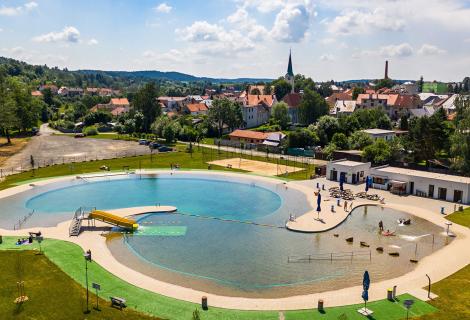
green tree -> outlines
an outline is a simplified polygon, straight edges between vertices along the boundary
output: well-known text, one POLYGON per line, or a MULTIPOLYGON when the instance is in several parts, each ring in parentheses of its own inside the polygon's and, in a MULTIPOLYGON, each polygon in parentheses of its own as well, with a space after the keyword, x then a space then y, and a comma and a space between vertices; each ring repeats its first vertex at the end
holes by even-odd
POLYGON ((322 116, 319 120, 316 129, 322 145, 324 145, 328 144, 331 140, 334 134, 340 131, 340 129, 338 119, 330 116, 322 116))
POLYGON ((231 128, 232 130, 241 126, 243 122, 243 119, 240 104, 232 101, 226 98, 221 99, 215 99, 212 104, 212 106, 209 110, 208 115, 208 121, 217 128, 218 136, 221 138, 224 124, 231 128))
POLYGON ((331 143, 335 144, 338 149, 341 150, 348 150, 349 148, 349 142, 347 136, 343 133, 338 132, 334 134, 332 138, 331 143))
POLYGON ((303 93, 302 99, 299 106, 299 119, 302 124, 307 125, 311 124, 315 122, 322 116, 328 114, 329 108, 324 98, 321 97, 317 92, 307 89, 303 93))
POLYGON ((314 146, 319 142, 319 139, 317 135, 313 132, 307 129, 298 129, 298 130, 290 132, 288 136, 288 146, 291 148, 304 148, 314 146))
POLYGON ((356 100, 359 94, 363 94, 365 92, 364 88, 360 87, 354 87, 352 93, 352 99, 355 100, 356 100))
POLYGON ((12 130, 18 126, 19 122, 16 111, 16 107, 15 100, 11 97, 11 92, 8 86, 6 73, 3 68, 0 68, 0 128, 3 133, 7 139, 7 143, 11 145, 11 139, 10 134, 11 130, 12 130))
POLYGON ((283 130, 287 129, 290 121, 291 120, 288 111, 288 105, 284 102, 277 102, 272 108, 271 115, 273 122, 280 125, 283 130))
POLYGON ((155 120, 161 113, 161 109, 160 105, 157 100, 159 90, 154 82, 150 82, 143 86, 136 94, 134 98, 133 105, 136 111, 140 111, 144 117, 142 128, 143 132, 149 132, 152 124, 155 120))
POLYGON ((54 105, 53 95, 51 90, 50 88, 46 88, 46 89, 42 91, 43 95, 43 99, 44 101, 49 107, 53 107, 54 105))
POLYGON ((253 95, 260 95, 261 93, 259 89, 257 88, 255 88, 251 90, 250 94, 253 95))
POLYGON ((455 118, 455 122, 456 130, 450 135, 450 153, 453 159, 452 167, 457 170, 465 174, 470 174, 470 100, 461 98, 456 101, 456 109, 457 115, 455 118))
POLYGON ((284 96, 291 92, 292 88, 291 84, 286 81, 285 79, 281 78, 277 80, 276 80, 274 84, 275 87, 274 92, 278 101, 281 101, 284 96))
POLYGON ((273 93, 272 85, 270 83, 266 83, 264 87, 263 92, 264 95, 272 95, 273 93))
POLYGON ((388 78, 386 79, 382 79, 377 82, 375 86, 375 89, 378 90, 384 88, 392 88, 394 84, 394 81, 388 78))
POLYGON ((362 131, 355 131, 349 138, 349 143, 351 148, 355 150, 361 150, 370 145, 374 142, 372 138, 366 133, 362 131))
POLYGON ((375 164, 384 164, 391 160, 392 156, 390 145, 383 139, 377 139, 374 143, 364 148, 362 155, 365 158, 375 164))
POLYGON ((407 130, 409 129, 408 118, 408 117, 403 115, 400 119, 400 130, 407 130))

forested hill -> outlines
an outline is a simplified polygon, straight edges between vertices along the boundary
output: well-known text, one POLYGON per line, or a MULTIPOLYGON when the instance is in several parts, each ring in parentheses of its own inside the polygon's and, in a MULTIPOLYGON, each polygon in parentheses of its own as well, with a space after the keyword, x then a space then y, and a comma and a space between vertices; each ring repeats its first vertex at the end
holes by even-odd
POLYGON ((235 79, 212 78, 206 77, 198 77, 178 72, 144 71, 112 71, 90 70, 81 70, 73 71, 66 69, 60 69, 56 67, 49 67, 45 65, 32 65, 22 61, 4 57, 0 57, 0 65, 4 67, 8 75, 24 77, 26 81, 40 83, 53 82, 60 86, 75 86, 82 87, 86 86, 109 87, 129 87, 141 82, 153 81, 188 82, 221 83, 229 83, 240 84, 245 83, 268 82, 273 79, 239 78, 235 79))
POLYGON ((236 79, 221 78, 199 77, 183 73, 177 72, 148 71, 112 71, 90 70, 78 70, 78 72, 85 74, 102 74, 115 77, 126 78, 135 78, 155 80, 166 80, 188 82, 192 82, 199 81, 203 82, 222 83, 244 83, 269 82, 274 79, 262 78, 234 78, 236 79))

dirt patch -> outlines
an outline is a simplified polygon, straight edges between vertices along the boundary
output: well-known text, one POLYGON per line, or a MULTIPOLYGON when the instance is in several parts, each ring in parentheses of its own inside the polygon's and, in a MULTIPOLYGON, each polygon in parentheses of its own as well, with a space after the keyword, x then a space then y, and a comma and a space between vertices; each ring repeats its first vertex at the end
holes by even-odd
POLYGON ((299 171, 304 170, 304 168, 289 166, 282 164, 271 163, 253 160, 237 158, 229 158, 231 159, 217 160, 208 163, 215 165, 226 167, 230 167, 252 172, 264 175, 275 176, 285 174, 286 172, 290 173, 299 171))
POLYGON ((29 138, 12 138, 11 140, 11 144, 7 144, 7 139, 1 136, 0 141, 0 165, 1 165, 10 157, 22 150, 27 144, 29 140, 29 138))

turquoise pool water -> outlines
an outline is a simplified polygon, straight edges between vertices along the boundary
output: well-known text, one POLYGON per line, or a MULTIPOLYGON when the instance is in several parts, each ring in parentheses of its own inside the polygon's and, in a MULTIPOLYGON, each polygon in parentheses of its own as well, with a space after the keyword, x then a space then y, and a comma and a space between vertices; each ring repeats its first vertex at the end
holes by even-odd
MULTIPOLYGON (((442 234, 443 228, 399 211, 372 206, 357 208, 345 222, 333 230, 316 234, 295 233, 279 228, 274 228, 175 214, 150 214, 138 220, 141 228, 137 233, 109 238, 108 245, 114 256, 125 265, 158 279, 207 292, 236 296, 263 297, 281 297, 341 288, 354 285, 361 285, 363 271, 368 269, 374 282, 398 276, 416 267, 409 259, 414 258, 420 259, 445 245, 446 238, 442 234), (384 237, 378 233, 378 223, 382 220, 386 228, 397 232, 397 237, 384 237), (397 219, 412 218, 412 224, 408 226, 398 226, 397 219), (320 260, 300 261, 296 258, 304 258, 309 255, 320 260), (400 252, 400 257, 390 257, 387 252, 400 252), (351 244, 344 240, 352 235, 355 241, 351 244), (375 247, 384 247, 385 253, 376 252, 375 247), (371 247, 361 247, 359 241, 367 242, 371 247), (329 260, 332 253, 334 260, 329 260)), ((276 223, 275 216, 270 215, 264 220, 268 223, 276 223)))

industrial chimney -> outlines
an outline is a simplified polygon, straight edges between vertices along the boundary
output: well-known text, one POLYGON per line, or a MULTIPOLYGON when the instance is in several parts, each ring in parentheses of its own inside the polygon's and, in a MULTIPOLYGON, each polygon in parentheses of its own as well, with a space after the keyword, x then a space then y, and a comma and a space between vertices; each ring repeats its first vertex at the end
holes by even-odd
POLYGON ((386 60, 385 63, 385 74, 384 79, 388 79, 388 60, 386 60))

